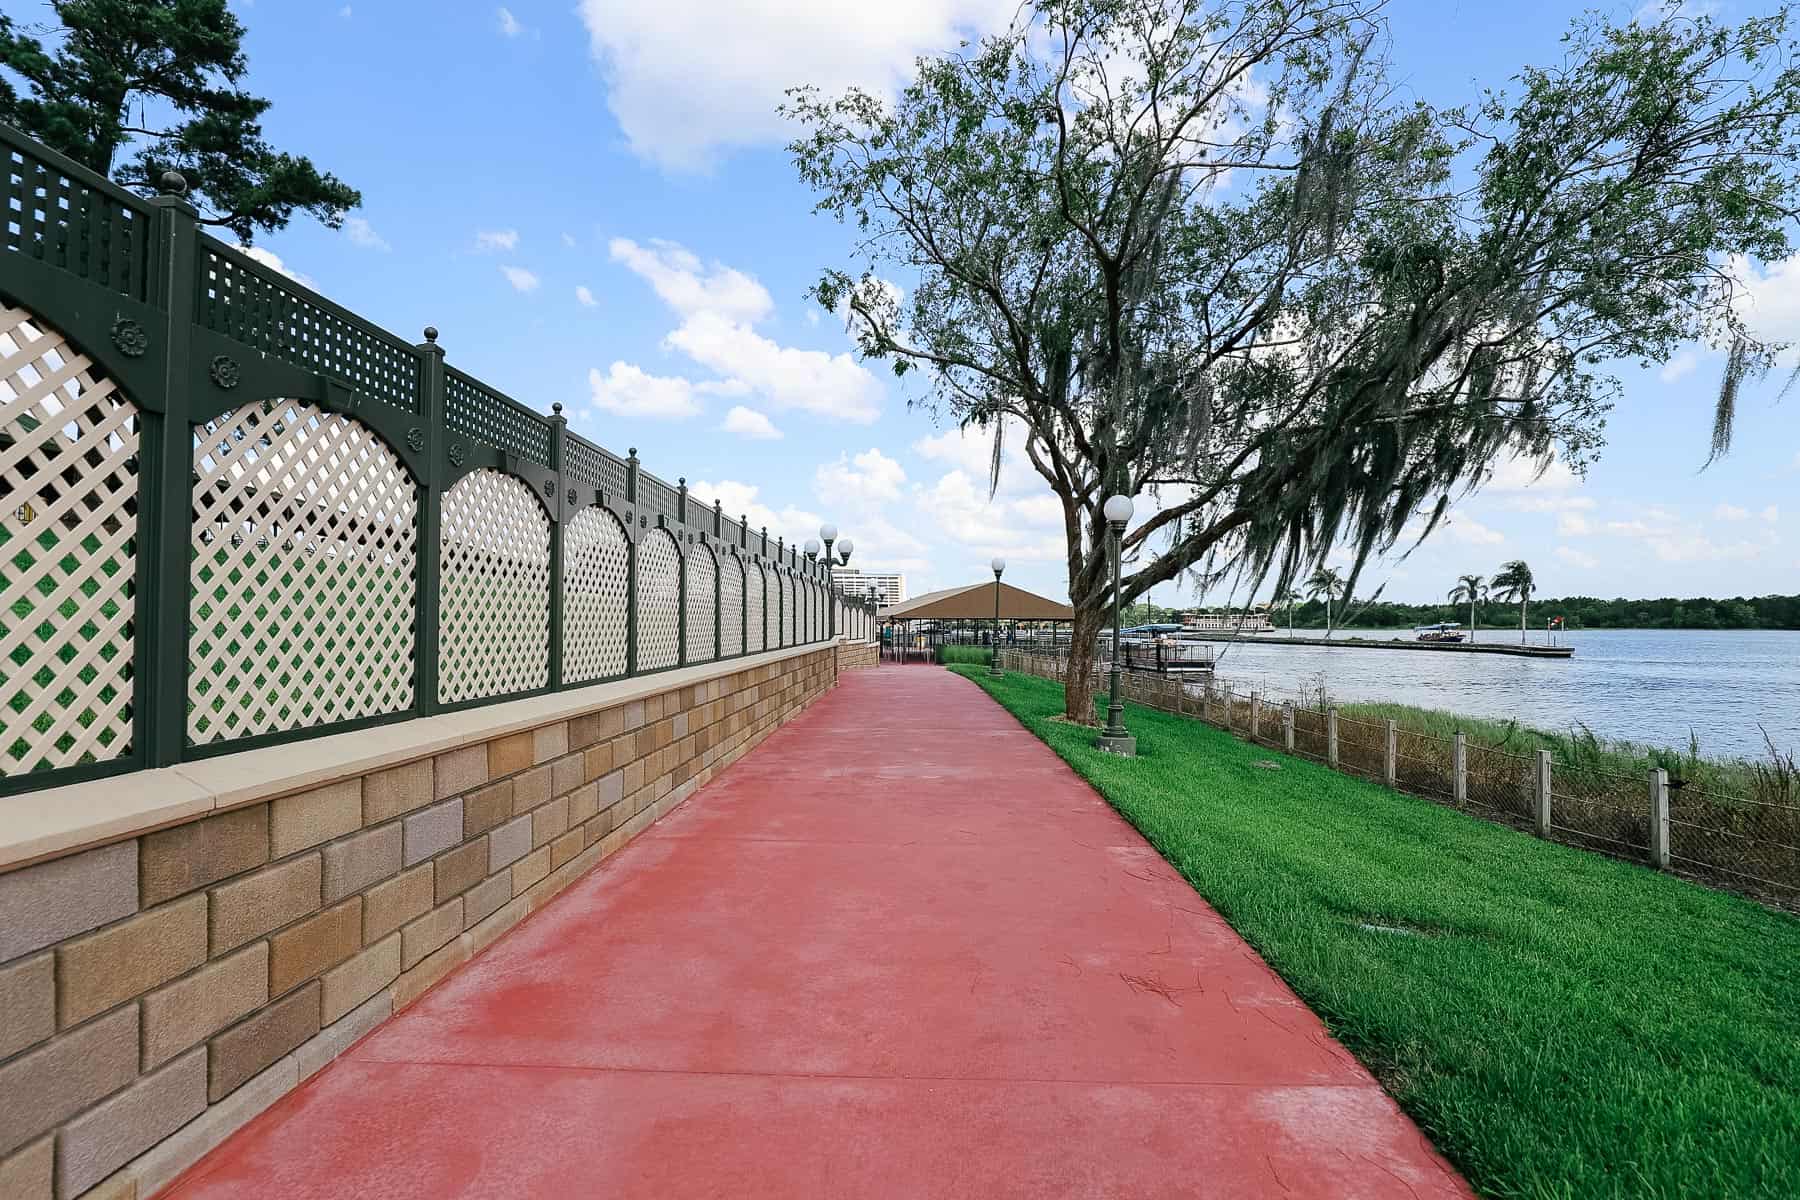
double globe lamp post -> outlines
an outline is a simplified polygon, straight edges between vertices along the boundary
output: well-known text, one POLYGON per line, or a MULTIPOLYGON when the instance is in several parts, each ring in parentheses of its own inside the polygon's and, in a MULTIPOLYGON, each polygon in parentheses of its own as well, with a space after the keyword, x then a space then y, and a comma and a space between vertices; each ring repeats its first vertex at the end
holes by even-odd
POLYGON ((1115 495, 1105 501, 1102 511, 1109 527, 1112 586, 1112 619, 1110 693, 1106 726, 1094 743, 1099 750, 1126 756, 1135 756, 1135 738, 1126 731, 1122 720, 1123 708, 1120 696, 1120 611, 1121 545, 1123 534, 1133 513, 1133 504, 1129 496, 1115 495))
POLYGON ((820 544, 822 540, 824 559, 827 567, 828 621, 828 636, 834 639, 837 635, 836 625, 836 599, 833 562, 847 566, 854 548, 853 540, 846 536, 840 540, 836 526, 827 522, 819 528, 819 539, 810 539, 805 543, 804 550, 809 561, 816 560, 820 553, 820 544), (833 557, 833 543, 837 544, 837 559, 833 557))

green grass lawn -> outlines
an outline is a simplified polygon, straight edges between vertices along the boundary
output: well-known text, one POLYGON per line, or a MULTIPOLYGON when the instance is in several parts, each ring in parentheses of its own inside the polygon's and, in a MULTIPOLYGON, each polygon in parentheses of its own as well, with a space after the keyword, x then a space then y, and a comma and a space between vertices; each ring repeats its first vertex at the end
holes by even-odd
POLYGON ((1800 920, 1636 866, 1553 844, 1248 744, 1198 722, 1129 704, 1126 723, 1139 739, 1139 759, 1126 761, 1091 749, 1093 731, 1063 723, 1061 685, 1014 673, 996 681, 974 667, 951 667, 985 689, 1104 795, 1267 960, 1375 1074, 1478 1190, 1489 1197, 1800 1197, 1800 920))

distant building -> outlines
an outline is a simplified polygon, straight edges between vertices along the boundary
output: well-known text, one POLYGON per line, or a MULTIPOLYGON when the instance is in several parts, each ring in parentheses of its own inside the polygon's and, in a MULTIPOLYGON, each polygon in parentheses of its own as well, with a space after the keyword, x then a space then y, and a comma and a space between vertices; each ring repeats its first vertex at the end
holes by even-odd
POLYGON ((834 570, 833 577, 839 589, 849 596, 866 596, 873 587, 878 593, 879 603, 884 606, 895 605, 907 599, 904 573, 865 572, 855 568, 839 567, 834 570))

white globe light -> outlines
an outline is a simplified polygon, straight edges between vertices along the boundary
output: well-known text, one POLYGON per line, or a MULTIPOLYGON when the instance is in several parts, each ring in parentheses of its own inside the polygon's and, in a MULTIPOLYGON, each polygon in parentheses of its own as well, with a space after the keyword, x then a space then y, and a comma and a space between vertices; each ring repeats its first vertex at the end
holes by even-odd
POLYGON ((994 574, 999 575, 1004 571, 1006 564, 1004 559, 1000 557, 994 557, 990 564, 992 570, 994 574))
POLYGON ((1130 497, 1122 495, 1114 495, 1105 501, 1103 511, 1106 518, 1109 522, 1122 525, 1128 523, 1134 511, 1133 503, 1130 497))
POLYGON ((835 525, 827 523, 821 526, 819 532, 820 538, 827 542, 832 542, 836 540, 838 531, 835 525))
POLYGON ((841 556, 846 559, 850 556, 854 549, 854 543, 848 536, 837 543, 837 548, 841 556))
POLYGON ((808 539, 804 548, 806 554, 810 556, 816 557, 820 550, 820 543, 814 539, 808 539))

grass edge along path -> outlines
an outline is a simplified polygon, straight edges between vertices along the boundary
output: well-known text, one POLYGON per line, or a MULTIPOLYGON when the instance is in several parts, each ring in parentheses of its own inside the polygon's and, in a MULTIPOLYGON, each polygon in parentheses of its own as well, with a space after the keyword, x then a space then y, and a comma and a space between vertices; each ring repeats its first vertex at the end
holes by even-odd
POLYGON ((1547 1198, 1800 1196, 1800 920, 1637 866, 1550 843, 1257 746, 1187 718, 1127 705, 1140 757, 1126 761, 1091 748, 1093 731, 1063 722, 1061 685, 1013 672, 998 680, 964 666, 952 669, 988 692, 1119 810, 1310 1006, 1485 1196, 1547 1198))

